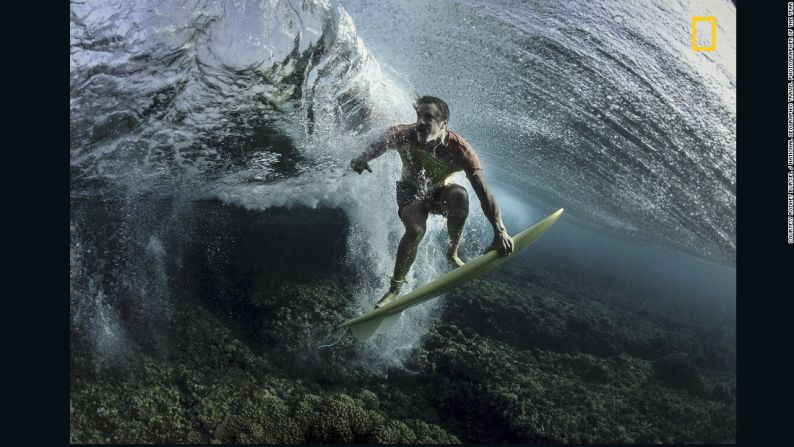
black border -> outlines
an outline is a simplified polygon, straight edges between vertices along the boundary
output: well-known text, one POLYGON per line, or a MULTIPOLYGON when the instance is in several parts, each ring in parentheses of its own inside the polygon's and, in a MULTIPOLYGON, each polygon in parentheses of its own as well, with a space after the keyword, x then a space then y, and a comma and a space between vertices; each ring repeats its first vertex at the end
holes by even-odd
POLYGON ((4 247, 11 247, 11 253, 7 253, 4 277, 8 280, 4 295, 6 332, 3 366, 6 398, 5 443, 64 445, 69 443, 69 170, 69 3, 61 2, 46 5, 30 4, 26 10, 11 4, 4 12, 5 22, 4 89, 6 93, 4 130, 6 139, 3 161, 6 199, 13 204, 4 214, 4 247))
POLYGON ((790 337, 785 320, 791 319, 783 308, 794 294, 784 288, 784 281, 794 279, 794 247, 786 244, 785 212, 786 108, 784 103, 786 63, 786 2, 743 2, 737 9, 737 99, 737 377, 737 443, 751 445, 775 445, 790 423, 790 411, 780 407, 778 403, 790 401, 791 392, 787 385, 791 374, 783 365, 788 360, 784 354, 792 348, 774 345, 790 337))

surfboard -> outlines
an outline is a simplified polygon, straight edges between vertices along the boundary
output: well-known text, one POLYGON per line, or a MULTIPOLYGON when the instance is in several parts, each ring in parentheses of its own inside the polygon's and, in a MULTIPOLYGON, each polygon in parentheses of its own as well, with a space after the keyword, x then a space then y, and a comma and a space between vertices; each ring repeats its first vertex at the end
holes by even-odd
POLYGON ((383 306, 346 321, 337 326, 338 329, 349 328, 355 337, 360 340, 368 338, 377 331, 383 332, 383 327, 395 325, 400 313, 406 309, 448 292, 489 271, 511 259, 535 241, 555 223, 563 212, 561 208, 539 222, 517 234, 513 237, 514 249, 512 254, 504 257, 499 257, 495 250, 491 250, 427 284, 412 291, 383 306))

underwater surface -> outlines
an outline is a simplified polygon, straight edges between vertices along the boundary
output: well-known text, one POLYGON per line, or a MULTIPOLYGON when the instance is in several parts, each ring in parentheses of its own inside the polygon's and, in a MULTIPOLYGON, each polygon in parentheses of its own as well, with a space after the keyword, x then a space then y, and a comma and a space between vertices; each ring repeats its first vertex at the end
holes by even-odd
MULTIPOLYGON (((70 36, 70 176, 71 442, 735 442, 735 229, 736 127, 735 6, 729 1, 590 2, 560 1, 313 1, 144 2, 71 1, 70 36), (358 343, 348 336, 333 347, 320 349, 338 323, 371 308, 387 287, 402 226, 397 216, 394 186, 401 168, 394 151, 370 163, 374 172, 356 176, 348 162, 392 124, 414 122, 413 99, 426 94, 441 97, 451 106, 450 128, 468 139, 479 155, 509 231, 514 234, 561 207, 564 217, 534 245, 501 268, 459 289, 405 312, 393 331, 358 343), (691 15, 718 16, 718 51, 692 52, 690 32, 691 15)), ((404 290, 409 291, 447 272, 445 220, 433 215, 404 290)), ((464 175, 455 180, 469 189, 472 203, 461 249, 463 260, 477 256, 491 241, 491 230, 464 175)))

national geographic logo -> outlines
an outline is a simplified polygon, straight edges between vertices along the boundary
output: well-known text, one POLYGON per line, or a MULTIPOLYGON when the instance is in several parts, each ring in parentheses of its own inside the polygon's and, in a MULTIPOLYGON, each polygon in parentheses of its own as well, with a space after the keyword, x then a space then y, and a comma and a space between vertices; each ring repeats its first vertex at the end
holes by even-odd
POLYGON ((712 16, 692 16, 692 51, 716 51, 716 39, 717 35, 716 30, 716 17, 712 16))

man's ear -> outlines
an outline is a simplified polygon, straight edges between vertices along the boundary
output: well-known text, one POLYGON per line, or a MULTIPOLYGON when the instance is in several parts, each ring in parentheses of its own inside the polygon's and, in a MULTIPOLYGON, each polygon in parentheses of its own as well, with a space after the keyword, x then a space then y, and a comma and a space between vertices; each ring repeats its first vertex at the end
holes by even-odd
POLYGON ((441 126, 442 129, 447 130, 448 121, 447 120, 443 120, 445 121, 442 121, 441 126))

